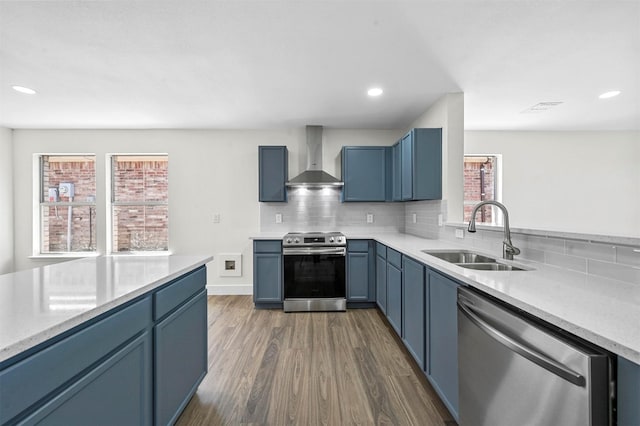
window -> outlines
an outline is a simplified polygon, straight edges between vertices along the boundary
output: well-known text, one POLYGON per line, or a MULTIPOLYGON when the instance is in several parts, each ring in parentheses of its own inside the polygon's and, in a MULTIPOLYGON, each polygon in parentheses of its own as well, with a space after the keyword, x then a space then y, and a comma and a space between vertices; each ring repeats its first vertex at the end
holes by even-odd
POLYGON ((38 240, 35 245, 39 250, 39 254, 77 252, 96 252, 96 206, 95 155, 39 155, 39 174, 40 178, 39 193, 39 226, 40 232, 36 236, 38 240))
POLYGON ((146 155, 111 155, 111 242, 110 251, 115 253, 126 252, 151 251, 168 251, 168 156, 164 154, 146 155))
MULTIPOLYGON (((471 214, 475 205, 484 200, 501 200, 500 169, 501 158, 496 155, 464 155, 464 221, 468 223, 471 219, 471 214)), ((484 206, 476 215, 476 223, 501 224, 502 219, 500 211, 490 206, 484 206)))

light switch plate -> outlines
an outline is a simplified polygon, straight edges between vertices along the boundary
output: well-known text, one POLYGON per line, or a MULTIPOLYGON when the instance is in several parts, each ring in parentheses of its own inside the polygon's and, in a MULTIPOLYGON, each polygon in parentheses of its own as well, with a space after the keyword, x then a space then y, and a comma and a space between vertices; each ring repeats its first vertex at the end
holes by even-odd
POLYGON ((438 214, 438 226, 441 227, 443 226, 443 216, 442 214, 438 214))
POLYGON ((458 238, 463 239, 464 237, 464 229, 458 228, 459 229, 455 229, 455 237, 458 238))
POLYGON ((276 213, 275 218, 275 223, 282 223, 282 214, 280 213, 276 213))
POLYGON ((416 213, 412 213, 412 223, 417 223, 417 215, 416 213))
POLYGON ((213 223, 220 223, 220 213, 214 213, 213 218, 213 223))
POLYGON ((370 213, 367 213, 366 218, 367 223, 373 223, 374 221, 374 215, 370 213))

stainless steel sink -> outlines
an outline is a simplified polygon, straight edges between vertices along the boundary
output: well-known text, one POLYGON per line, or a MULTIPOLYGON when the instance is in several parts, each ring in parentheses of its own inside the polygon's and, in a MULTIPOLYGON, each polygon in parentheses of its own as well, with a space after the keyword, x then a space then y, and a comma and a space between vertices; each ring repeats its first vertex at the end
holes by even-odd
POLYGON ((473 252, 465 250, 453 251, 448 251, 444 250, 440 251, 432 250, 422 250, 422 252, 433 256, 451 263, 459 264, 462 263, 466 264, 481 263, 493 263, 497 262, 496 259, 492 258, 473 252))
POLYGON ((422 252, 438 258, 464 268, 477 270, 490 271, 526 271, 530 269, 518 265, 502 263, 495 259, 484 255, 467 250, 422 250, 422 252))
POLYGON ((466 264, 458 264, 458 266, 469 269, 491 271, 526 271, 527 269, 517 266, 508 264, 496 263, 470 263, 466 264))

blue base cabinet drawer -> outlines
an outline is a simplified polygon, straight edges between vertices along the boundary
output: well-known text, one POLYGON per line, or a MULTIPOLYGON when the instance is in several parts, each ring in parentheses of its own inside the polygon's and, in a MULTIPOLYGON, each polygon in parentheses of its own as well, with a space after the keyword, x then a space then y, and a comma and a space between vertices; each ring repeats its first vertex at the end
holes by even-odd
POLYGON ((21 422, 24 425, 63 425, 67 426, 106 425, 152 425, 152 399, 151 336, 148 330, 128 344, 21 422))
POLYGON ((202 267, 177 279, 164 288, 158 291, 154 295, 154 320, 158 320, 193 296, 201 291, 206 286, 206 267, 202 267))
POLYGON ((160 425, 173 424, 195 392, 207 372, 207 305, 206 290, 203 291, 154 327, 155 385, 155 424, 160 425))

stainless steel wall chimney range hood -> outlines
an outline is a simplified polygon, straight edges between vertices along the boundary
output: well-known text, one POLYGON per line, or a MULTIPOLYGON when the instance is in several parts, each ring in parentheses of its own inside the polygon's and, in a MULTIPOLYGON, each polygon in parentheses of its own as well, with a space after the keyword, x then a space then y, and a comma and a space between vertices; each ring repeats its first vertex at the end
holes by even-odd
POLYGON ((307 159, 306 170, 286 183, 287 187, 321 188, 326 187, 342 187, 344 183, 322 170, 322 140, 323 126, 314 126, 308 125, 306 128, 306 137, 307 159))

